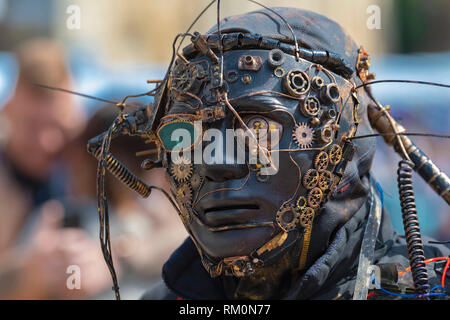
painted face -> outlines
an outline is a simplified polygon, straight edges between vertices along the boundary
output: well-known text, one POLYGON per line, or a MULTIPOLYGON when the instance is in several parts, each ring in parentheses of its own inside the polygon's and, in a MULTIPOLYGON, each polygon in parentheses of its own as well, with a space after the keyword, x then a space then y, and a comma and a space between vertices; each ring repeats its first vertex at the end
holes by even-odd
MULTIPOLYGON (((193 59, 186 64, 179 60, 173 69, 169 103, 157 131, 167 156, 167 170, 173 193, 181 210, 183 221, 203 255, 214 263, 221 261, 248 261, 280 249, 307 235, 323 205, 332 194, 342 174, 340 166, 344 144, 342 137, 349 134, 353 127, 353 102, 350 96, 351 83, 320 66, 284 53, 280 50, 236 50, 225 52, 223 58, 223 89, 213 89, 214 69, 206 57, 193 59), (240 139, 239 132, 244 134, 250 132, 247 139, 240 139), (173 152, 177 148, 183 152, 173 152)), ((302 250, 309 250, 304 237, 302 250)))

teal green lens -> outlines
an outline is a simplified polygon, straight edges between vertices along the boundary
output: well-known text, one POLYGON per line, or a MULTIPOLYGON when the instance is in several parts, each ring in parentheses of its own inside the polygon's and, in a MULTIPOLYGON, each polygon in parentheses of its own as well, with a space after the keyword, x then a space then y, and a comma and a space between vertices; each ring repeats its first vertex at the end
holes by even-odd
POLYGON ((172 151, 187 150, 191 148, 198 137, 198 133, 196 131, 193 123, 184 121, 176 121, 162 125, 158 131, 158 135, 166 151, 172 151))

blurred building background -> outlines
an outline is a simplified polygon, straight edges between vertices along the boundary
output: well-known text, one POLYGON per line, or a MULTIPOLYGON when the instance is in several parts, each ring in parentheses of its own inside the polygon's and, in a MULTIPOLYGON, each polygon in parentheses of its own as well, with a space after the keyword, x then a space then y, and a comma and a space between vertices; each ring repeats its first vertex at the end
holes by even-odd
MULTIPOLYGON (((60 41, 66 51, 73 80, 73 90, 109 99, 148 91, 149 87, 145 80, 161 78, 170 59, 174 35, 186 30, 193 20, 210 1, 206 0, 187 1, 183 0, 160 1, 152 0, 0 0, 0 105, 5 104, 12 95, 17 78, 18 70, 17 61, 11 50, 24 40, 39 36, 49 37, 60 41), (73 25, 73 18, 78 18, 79 25, 73 25)), ((390 1, 374 0, 282 0, 272 1, 260 1, 269 6, 289 6, 309 9, 325 15, 339 23, 361 45, 371 54, 371 71, 376 73, 377 79, 410 79, 450 83, 450 18, 450 2, 446 0, 394 0, 390 1), (378 19, 379 25, 374 27, 372 19, 378 19)), ((375 95, 381 103, 391 105, 393 115, 411 132, 426 132, 450 134, 450 90, 434 87, 400 84, 380 84, 373 87, 375 95)), ((442 240, 450 239, 450 210, 443 200, 437 196, 416 174, 414 178, 420 222, 424 233, 442 240)), ((373 170, 385 193, 385 203, 390 211, 395 229, 403 234, 395 175, 399 158, 380 138, 373 170)), ((450 174, 450 141, 443 139, 414 137, 414 141, 446 172, 450 174)), ((259 9, 257 5, 249 2, 234 0, 222 0, 222 17, 259 9)), ((215 9, 211 8, 198 22, 194 29, 204 33, 216 22, 215 9)), ((76 98, 90 118, 102 105, 97 102, 76 98)), ((138 294, 130 289, 130 298, 137 298, 138 294)), ((145 99, 137 99, 137 103, 148 103, 145 99)))

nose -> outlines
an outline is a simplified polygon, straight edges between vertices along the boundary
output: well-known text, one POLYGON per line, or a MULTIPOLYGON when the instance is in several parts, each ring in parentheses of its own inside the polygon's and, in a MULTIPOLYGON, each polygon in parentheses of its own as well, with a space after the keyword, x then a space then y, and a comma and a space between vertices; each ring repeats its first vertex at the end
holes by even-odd
POLYGON ((249 172, 249 167, 245 164, 240 164, 234 163, 232 164, 205 164, 201 165, 200 172, 203 176, 205 176, 208 180, 216 182, 223 182, 229 180, 237 179, 241 179, 247 176, 249 172))
POLYGON ((216 145, 217 149, 214 153, 221 152, 222 156, 216 159, 219 161, 211 161, 213 156, 205 151, 210 151, 208 147, 204 149, 203 162, 200 166, 200 173, 208 179, 208 180, 216 182, 222 182, 235 179, 241 179, 247 176, 249 172, 249 168, 245 161, 245 156, 237 149, 239 148, 235 140, 235 136, 226 134, 226 130, 232 127, 230 119, 227 118, 215 127, 216 133, 221 133, 217 140, 221 142, 216 145), (226 140, 230 138, 230 142, 226 140))

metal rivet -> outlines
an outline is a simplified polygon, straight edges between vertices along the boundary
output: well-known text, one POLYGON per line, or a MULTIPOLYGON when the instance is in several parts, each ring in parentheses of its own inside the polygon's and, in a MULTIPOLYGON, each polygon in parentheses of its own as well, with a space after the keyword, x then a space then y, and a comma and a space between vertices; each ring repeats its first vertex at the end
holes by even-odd
POLYGON ((241 80, 244 84, 248 84, 252 82, 252 77, 248 74, 246 74, 242 76, 241 80))

